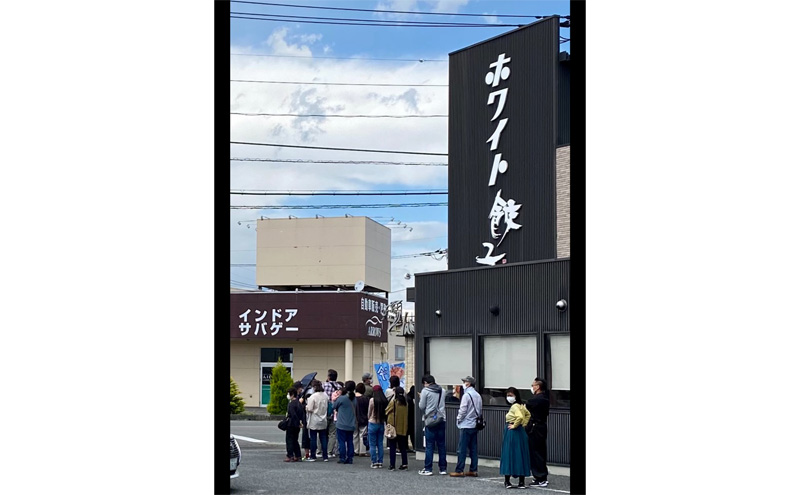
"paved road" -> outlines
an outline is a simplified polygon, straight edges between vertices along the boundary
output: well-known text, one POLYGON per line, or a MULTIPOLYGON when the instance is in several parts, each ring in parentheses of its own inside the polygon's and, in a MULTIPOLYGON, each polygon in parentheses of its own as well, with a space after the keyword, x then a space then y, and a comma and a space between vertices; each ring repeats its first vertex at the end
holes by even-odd
MULTIPOLYGON (((388 471, 388 451, 385 456, 383 469, 370 469, 370 458, 355 458, 353 465, 340 465, 333 460, 327 463, 317 462, 284 463, 285 449, 283 442, 283 432, 277 429, 276 422, 264 421, 231 421, 231 434, 269 442, 268 444, 239 440, 243 454, 243 459, 239 477, 230 481, 231 493, 239 495, 252 494, 307 494, 311 491, 317 491, 320 480, 324 480, 325 494, 356 494, 407 495, 411 493, 442 494, 462 494, 466 493, 485 494, 504 492, 503 477, 499 475, 498 469, 480 467, 480 478, 453 478, 437 475, 424 477, 416 473, 423 465, 410 454, 409 471, 388 471)), ((549 488, 530 488, 522 493, 554 495, 569 492, 569 477, 551 475, 549 488)), ((454 470, 454 465, 448 464, 448 470, 454 470)))

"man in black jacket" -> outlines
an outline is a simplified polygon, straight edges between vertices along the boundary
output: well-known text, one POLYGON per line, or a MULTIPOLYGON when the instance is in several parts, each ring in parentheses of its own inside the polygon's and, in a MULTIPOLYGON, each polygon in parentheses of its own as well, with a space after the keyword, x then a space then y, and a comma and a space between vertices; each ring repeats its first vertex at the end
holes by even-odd
POLYGON ((534 479, 529 486, 547 487, 548 483, 547 478, 548 472, 546 464, 547 456, 546 440, 547 436, 547 420, 550 405, 545 381, 537 376, 530 387, 534 397, 526 401, 526 407, 531 414, 531 418, 526 430, 528 434, 529 454, 531 466, 531 473, 534 479))

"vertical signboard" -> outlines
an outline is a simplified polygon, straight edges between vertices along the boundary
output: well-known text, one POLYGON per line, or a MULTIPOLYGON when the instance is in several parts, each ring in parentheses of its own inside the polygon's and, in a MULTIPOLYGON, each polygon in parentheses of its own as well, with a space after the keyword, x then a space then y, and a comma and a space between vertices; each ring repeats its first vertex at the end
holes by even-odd
POLYGON ((525 27, 450 54, 450 85, 448 173, 449 195, 448 219, 450 225, 460 227, 449 229, 448 240, 449 269, 552 259, 556 257, 555 154, 557 133, 559 18, 548 18, 525 27))

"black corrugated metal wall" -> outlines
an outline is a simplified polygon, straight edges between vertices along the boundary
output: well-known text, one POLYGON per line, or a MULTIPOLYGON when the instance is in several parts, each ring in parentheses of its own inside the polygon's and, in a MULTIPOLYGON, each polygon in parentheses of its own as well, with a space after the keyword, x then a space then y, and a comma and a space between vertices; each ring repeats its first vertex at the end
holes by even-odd
MULTIPOLYGON (((415 348, 417 357, 415 371, 417 378, 429 372, 426 368, 425 340, 432 337, 472 336, 473 342, 472 363, 464 362, 464 374, 472 373, 481 384, 480 337, 498 335, 537 335, 537 370, 531 370, 531 378, 537 375, 545 376, 544 337, 546 333, 569 333, 569 309, 560 313, 554 304, 560 299, 569 300, 569 259, 437 272, 416 274, 417 299, 415 312, 416 324, 415 348), (489 311, 492 306, 499 307, 499 314, 495 316, 489 311), (438 309, 442 316, 435 316, 438 309)), ((568 466, 570 457, 569 409, 551 409, 548 439, 548 463, 568 466)), ((484 404, 484 415, 489 423, 488 428, 480 433, 478 450, 481 457, 499 459, 501 450, 504 422, 508 406, 493 406, 484 404)), ((448 452, 455 454, 457 449, 458 433, 455 422, 458 405, 447 405, 447 424, 446 443, 448 452)), ((421 415, 418 415, 417 438, 414 445, 422 445, 421 415)))

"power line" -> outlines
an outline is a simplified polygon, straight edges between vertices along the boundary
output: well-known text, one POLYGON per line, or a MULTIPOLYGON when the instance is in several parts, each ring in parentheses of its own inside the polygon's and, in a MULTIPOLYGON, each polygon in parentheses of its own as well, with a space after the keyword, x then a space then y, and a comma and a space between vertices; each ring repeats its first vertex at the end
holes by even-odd
POLYGON ((251 83, 276 84, 314 85, 348 86, 375 86, 398 87, 448 87, 448 84, 404 84, 382 83, 350 83, 328 82, 314 82, 292 81, 277 81, 255 80, 249 80, 231 79, 230 82, 251 83))
POLYGON ((344 190, 340 191, 250 191, 244 190, 242 191, 230 191, 230 195, 283 196, 381 196, 404 195, 447 195, 448 191, 390 191, 386 190, 380 191, 348 191, 344 190))
POLYGON ((230 161, 239 162, 259 162, 282 163, 307 164, 346 164, 350 165, 357 164, 367 164, 393 166, 436 166, 447 167, 448 163, 426 162, 396 162, 382 161, 360 160, 318 160, 296 159, 251 158, 230 158, 230 161))
POLYGON ((359 23, 364 23, 368 25, 375 25, 371 23, 379 23, 394 26, 421 27, 481 27, 485 26, 498 27, 519 27, 519 24, 500 24, 478 23, 461 23, 421 21, 382 19, 377 20, 373 19, 306 16, 284 15, 269 13, 235 12, 230 12, 231 15, 249 15, 261 17, 275 17, 285 19, 289 22, 303 22, 295 19, 308 19, 332 21, 351 21, 359 23))
POLYGON ((458 27, 462 28, 477 27, 499 28, 506 27, 524 27, 524 24, 452 24, 441 23, 419 24, 412 24, 408 23, 400 24, 389 23, 388 21, 378 22, 343 22, 321 21, 299 20, 294 19, 290 20, 279 18, 253 17, 245 17, 231 14, 230 19, 258 20, 260 21, 305 23, 335 25, 371 26, 386 27, 422 27, 445 28, 454 28, 458 27))
POLYGON ((230 209, 265 209, 288 210, 339 209, 377 208, 391 208, 422 207, 447 206, 448 202, 430 202, 428 203, 409 203, 387 204, 364 204, 338 205, 334 204, 330 205, 249 205, 230 206, 230 209))
POLYGON ((284 55, 266 54, 229 53, 232 56, 247 56, 264 57, 285 58, 318 59, 354 60, 383 61, 417 62, 421 63, 428 62, 450 62, 446 59, 409 59, 387 58, 348 57, 318 56, 284 55))
MULTIPOLYGON (((261 5, 278 6, 294 8, 301 8, 323 10, 348 11, 383 13, 397 13, 406 14, 429 15, 460 16, 511 18, 533 18, 540 19, 545 16, 516 15, 506 14, 491 15, 485 14, 457 13, 420 12, 408 11, 381 10, 371 9, 363 9, 336 7, 308 6, 265 2, 247 1, 240 1, 232 0, 231 3, 237 3, 261 5)), ((564 16, 566 19, 570 16, 564 16)))
POLYGON ((338 118, 392 118, 396 119, 411 118, 444 118, 449 116, 444 114, 422 115, 347 115, 339 114, 294 114, 272 113, 256 113, 230 112, 231 115, 250 116, 268 116, 287 117, 310 118, 325 118, 329 117, 338 118))
POLYGON ((230 144, 277 147, 294 148, 328 150, 361 152, 382 153, 405 154, 443 156, 447 156, 447 153, 422 152, 412 151, 381 150, 367 149, 338 148, 336 147, 322 147, 299 145, 291 145, 268 143, 242 142, 237 142, 231 141, 230 144))

